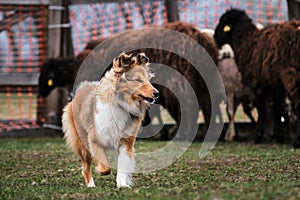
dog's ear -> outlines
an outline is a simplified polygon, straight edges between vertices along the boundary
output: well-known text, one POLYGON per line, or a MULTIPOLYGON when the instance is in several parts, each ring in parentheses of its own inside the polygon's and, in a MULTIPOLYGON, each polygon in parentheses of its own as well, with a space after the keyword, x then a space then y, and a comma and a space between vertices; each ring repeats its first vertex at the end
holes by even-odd
POLYGON ((149 63, 149 58, 144 54, 146 53, 138 53, 136 57, 136 61, 137 63, 136 64, 140 65, 144 64, 149 63))
POLYGON ((113 60, 113 64, 114 72, 120 75, 126 72, 130 69, 132 64, 133 64, 134 61, 132 61, 132 54, 129 54, 129 55, 123 52, 124 53, 122 53, 117 57, 113 60))
POLYGON ((129 67, 132 63, 132 59, 130 58, 132 58, 132 54, 129 54, 129 55, 123 52, 119 57, 119 67, 124 68, 125 66, 125 68, 129 67))

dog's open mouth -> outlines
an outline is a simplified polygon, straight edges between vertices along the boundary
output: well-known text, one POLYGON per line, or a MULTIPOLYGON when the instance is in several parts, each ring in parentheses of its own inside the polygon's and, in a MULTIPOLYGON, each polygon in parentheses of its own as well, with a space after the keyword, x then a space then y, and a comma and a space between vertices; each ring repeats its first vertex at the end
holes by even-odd
POLYGON ((139 95, 143 100, 150 103, 151 104, 153 104, 157 99, 158 98, 146 97, 142 95, 139 95))

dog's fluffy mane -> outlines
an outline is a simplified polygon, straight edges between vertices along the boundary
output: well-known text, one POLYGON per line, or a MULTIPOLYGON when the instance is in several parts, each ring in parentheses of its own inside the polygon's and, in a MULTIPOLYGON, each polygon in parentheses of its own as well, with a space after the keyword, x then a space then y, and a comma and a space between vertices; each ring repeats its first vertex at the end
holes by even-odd
MULTIPOLYGON (((78 88, 77 88, 76 92, 84 88, 96 88, 96 96, 100 96, 102 100, 117 104, 134 116, 140 117, 144 115, 144 113, 148 106, 142 105, 137 101, 132 101, 131 105, 128 104, 128 99, 122 99, 123 95, 118 91, 116 87, 117 87, 120 81, 128 81, 126 78, 126 73, 128 72, 123 73, 120 77, 116 78, 113 68, 113 63, 111 63, 102 74, 99 81, 85 81, 79 84, 78 88), (106 100, 102 98, 104 97, 106 100)), ((143 69, 146 69, 147 75, 149 79, 155 77, 155 74, 151 72, 151 70, 149 66, 149 62, 146 63, 138 66, 145 68, 143 69)))

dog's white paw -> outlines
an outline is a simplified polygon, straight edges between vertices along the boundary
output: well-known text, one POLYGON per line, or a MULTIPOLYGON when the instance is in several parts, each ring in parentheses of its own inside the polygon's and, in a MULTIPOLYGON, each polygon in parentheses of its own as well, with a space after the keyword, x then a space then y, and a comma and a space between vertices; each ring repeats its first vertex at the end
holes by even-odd
POLYGON ((95 187, 95 184, 93 179, 92 177, 90 181, 87 185, 87 187, 90 188, 95 187))
MULTIPOLYGON (((93 178, 91 178, 91 179, 87 185, 88 189, 89 188, 95 187, 95 184, 93 178)), ((82 169, 81 173, 83 177, 84 175, 84 173, 82 169)))
POLYGON ((131 177, 129 174, 122 173, 118 173, 117 176, 116 183, 117 181, 117 187, 119 188, 123 187, 127 188, 131 188, 132 184, 131 177))

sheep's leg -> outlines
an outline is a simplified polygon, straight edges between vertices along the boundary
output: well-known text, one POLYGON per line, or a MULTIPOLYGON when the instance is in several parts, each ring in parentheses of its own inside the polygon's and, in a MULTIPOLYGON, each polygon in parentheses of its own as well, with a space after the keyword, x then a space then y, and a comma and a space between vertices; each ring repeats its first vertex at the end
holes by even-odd
MULTIPOLYGON (((273 107, 274 123, 274 135, 276 139, 277 142, 282 143, 284 142, 284 132, 283 128, 284 126, 284 122, 282 119, 282 118, 284 115, 284 106, 283 108, 284 103, 284 99, 285 95, 277 95, 276 100, 275 99, 273 103, 273 107)), ((286 118, 285 120, 287 120, 286 118)))
POLYGON ((256 125, 254 124, 256 123, 254 118, 252 114, 252 107, 248 105, 248 103, 243 101, 242 104, 244 113, 247 115, 250 120, 252 125, 256 125))
POLYGON ((146 126, 150 124, 152 120, 150 117, 150 115, 149 110, 146 110, 146 112, 142 121, 142 126, 146 126))
POLYGON ((228 127, 225 136, 225 141, 233 141, 233 140, 235 136, 236 135, 234 122, 235 112, 234 97, 234 93, 229 93, 231 94, 227 94, 227 113, 229 122, 228 123, 228 127))
POLYGON ((175 138, 176 140, 191 141, 193 140, 196 133, 198 129, 197 119, 198 119, 199 112, 197 112, 191 108, 183 108, 182 111, 184 118, 184 119, 179 118, 180 122, 179 124, 177 123, 172 129, 177 131, 175 138))
POLYGON ((174 125, 169 131, 165 132, 162 133, 164 134, 160 137, 164 140, 167 140, 173 137, 177 134, 178 126, 180 125, 181 113, 179 106, 179 104, 175 110, 175 107, 174 107, 170 109, 168 109, 168 110, 170 114, 173 118, 175 120, 175 124, 174 125))
POLYGON ((254 140, 255 143, 261 143, 262 137, 263 139, 264 131, 264 124, 266 116, 266 109, 265 100, 263 95, 258 95, 256 99, 256 104, 258 115, 258 117, 256 129, 256 134, 254 140))
POLYGON ((297 127, 296 138, 294 142, 293 143, 293 147, 296 148, 300 148, 300 107, 299 102, 296 108, 297 120, 297 127))
POLYGON ((296 106, 297 124, 296 138, 294 142, 293 143, 294 148, 300 148, 300 114, 299 95, 300 97, 299 85, 297 77, 298 77, 298 70, 294 67, 285 67, 284 70, 281 70, 281 79, 286 91, 294 105, 296 106))
POLYGON ((219 123, 224 124, 223 116, 220 108, 220 102, 216 102, 212 105, 217 105, 218 107, 217 106, 217 111, 216 116, 215 116, 212 118, 216 120, 218 116, 219 122, 219 123))
POLYGON ((154 112, 155 110, 155 116, 157 117, 159 124, 160 127, 164 125, 161 114, 160 106, 158 105, 156 106, 154 112))
MULTIPOLYGON (((210 123, 211 117, 211 104, 209 98, 207 98, 206 96, 201 99, 198 99, 198 100, 200 103, 204 119, 204 124, 203 133, 205 133, 206 134, 208 127, 210 123)), ((216 119, 211 119, 214 120, 216 119)))

